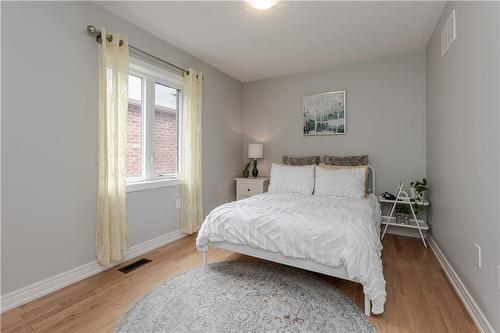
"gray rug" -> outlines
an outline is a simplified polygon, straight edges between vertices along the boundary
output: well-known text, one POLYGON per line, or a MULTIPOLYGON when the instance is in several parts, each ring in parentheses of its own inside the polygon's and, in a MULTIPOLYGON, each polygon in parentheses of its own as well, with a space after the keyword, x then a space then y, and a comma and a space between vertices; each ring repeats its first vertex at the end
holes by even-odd
POLYGON ((352 301, 332 286, 312 274, 277 264, 257 262, 224 262, 190 270, 166 282, 139 300, 117 325, 116 332, 237 332, 245 331, 262 332, 377 332, 370 321, 352 301))

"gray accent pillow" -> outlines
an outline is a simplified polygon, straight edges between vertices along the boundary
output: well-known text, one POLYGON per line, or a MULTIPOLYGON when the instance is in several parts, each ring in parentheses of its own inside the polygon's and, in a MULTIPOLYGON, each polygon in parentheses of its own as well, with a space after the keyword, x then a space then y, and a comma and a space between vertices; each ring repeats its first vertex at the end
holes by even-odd
POLYGON ((296 157, 290 157, 286 155, 284 156, 283 157, 283 163, 287 165, 297 165, 295 166, 311 165, 316 164, 317 166, 320 162, 320 156, 316 156, 296 157))
POLYGON ((368 165, 368 155, 355 156, 351 156, 341 157, 325 155, 324 159, 324 163, 328 165, 350 166, 368 165))

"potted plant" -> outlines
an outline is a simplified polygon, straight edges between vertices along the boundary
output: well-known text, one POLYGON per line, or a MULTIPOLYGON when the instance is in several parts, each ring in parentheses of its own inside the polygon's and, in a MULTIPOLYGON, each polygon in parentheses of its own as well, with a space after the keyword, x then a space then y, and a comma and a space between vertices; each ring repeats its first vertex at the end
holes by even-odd
POLYGON ((410 200, 413 205, 416 214, 422 210, 424 208, 420 205, 424 203, 425 197, 425 192, 429 190, 428 184, 426 179, 424 177, 420 182, 419 180, 410 183, 410 192, 412 197, 410 200))
POLYGON ((409 221, 410 207, 408 204, 397 204, 396 207, 396 223, 401 224, 408 224, 409 221))
POLYGON ((243 171, 243 176, 244 178, 248 178, 249 176, 249 168, 252 162, 253 161, 249 161, 246 165, 243 171))

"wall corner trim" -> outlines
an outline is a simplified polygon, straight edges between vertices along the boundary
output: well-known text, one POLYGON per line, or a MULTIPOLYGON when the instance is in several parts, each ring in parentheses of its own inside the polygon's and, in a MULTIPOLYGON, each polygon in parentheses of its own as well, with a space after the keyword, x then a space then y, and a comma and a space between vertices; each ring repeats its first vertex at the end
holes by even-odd
POLYGON ((126 257, 122 261, 105 266, 100 265, 97 261, 93 261, 29 285, 1 296, 0 306, 2 313, 70 285, 91 276, 138 256, 162 246, 187 236, 179 231, 181 230, 177 230, 133 246, 129 249, 126 257))
POLYGON ((431 248, 453 287, 464 305, 467 311, 473 320, 480 332, 485 333, 496 333, 493 327, 489 322, 465 286, 458 275, 450 264, 433 238, 429 234, 428 239, 431 248))

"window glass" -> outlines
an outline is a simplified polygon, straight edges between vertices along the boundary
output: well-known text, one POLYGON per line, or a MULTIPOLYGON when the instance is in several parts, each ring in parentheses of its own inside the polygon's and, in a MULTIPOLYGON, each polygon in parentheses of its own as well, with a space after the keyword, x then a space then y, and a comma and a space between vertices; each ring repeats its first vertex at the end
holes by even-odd
POLYGON ((143 102, 143 80, 139 77, 133 75, 129 75, 128 100, 127 127, 127 151, 126 172, 127 178, 135 178, 143 176, 142 153, 143 145, 142 141, 143 135, 142 136, 143 102))
POLYGON ((156 82, 154 86, 155 92, 154 123, 154 171, 156 176, 163 176, 171 174, 176 174, 178 171, 178 122, 179 90, 156 82))

